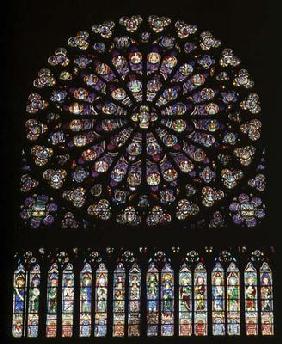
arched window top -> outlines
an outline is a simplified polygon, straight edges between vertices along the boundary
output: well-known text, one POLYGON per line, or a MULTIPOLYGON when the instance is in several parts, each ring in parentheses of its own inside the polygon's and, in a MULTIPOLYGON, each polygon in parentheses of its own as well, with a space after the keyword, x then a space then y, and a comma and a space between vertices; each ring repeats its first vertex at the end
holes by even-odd
POLYGON ((235 263, 236 262, 231 262, 228 267, 227 270, 227 272, 238 272, 239 270, 235 263))
POLYGON ((245 272, 247 272, 256 273, 257 271, 252 262, 250 262, 246 265, 245 272))
POLYGON ((191 270, 188 264, 187 263, 183 263, 180 268, 179 272, 183 272, 183 273, 187 272, 191 272, 191 270))
POLYGON ((57 274, 58 276, 59 270, 59 268, 57 263, 53 263, 50 267, 49 270, 49 274, 55 277, 57 274))
POLYGON ((139 268, 138 264, 134 263, 130 269, 129 272, 132 273, 140 273, 141 271, 140 266, 139 268))
POLYGON ((121 262, 120 261, 117 265, 116 269, 115 270, 115 271, 120 272, 124 272, 125 270, 124 264, 121 262))
POLYGON ((263 262, 263 263, 260 268, 260 272, 263 272, 261 273, 265 272, 269 273, 270 272, 271 274, 271 269, 268 263, 267 262, 263 262))
POLYGON ((206 269, 203 263, 202 264, 201 262, 197 264, 195 268, 195 272, 206 272, 206 269))
POLYGON ((33 87, 27 101, 25 129, 26 133, 21 180, 21 191, 23 195, 20 216, 26 224, 34 228, 55 224, 64 228, 75 228, 91 226, 92 221, 113 221, 122 224, 151 226, 183 221, 188 225, 210 227, 222 227, 232 222, 243 227, 255 227, 265 215, 263 196, 265 185, 264 162, 261 138, 262 121, 260 99, 254 88, 254 81, 232 49, 225 49, 219 40, 209 31, 200 32, 196 26, 166 18, 133 16, 92 26, 92 30, 79 32, 67 40, 68 48, 59 48, 48 60, 48 66, 40 70, 33 83, 33 87))
POLYGON ((85 263, 81 272, 84 273, 91 273, 92 272, 92 268, 90 264, 89 263, 85 263))
POLYGON ((163 266, 162 271, 163 273, 168 272, 172 272, 173 270, 171 266, 170 262, 166 262, 164 265, 164 268, 163 266))
POLYGON ((213 270, 215 272, 223 272, 224 270, 222 264, 220 262, 216 262, 214 267, 213 270))
POLYGON ((73 265, 70 263, 68 263, 64 269, 64 272, 69 272, 73 270, 73 265))
POLYGON ((98 266, 97 271, 100 272, 106 272, 107 270, 106 265, 104 263, 100 263, 98 266))

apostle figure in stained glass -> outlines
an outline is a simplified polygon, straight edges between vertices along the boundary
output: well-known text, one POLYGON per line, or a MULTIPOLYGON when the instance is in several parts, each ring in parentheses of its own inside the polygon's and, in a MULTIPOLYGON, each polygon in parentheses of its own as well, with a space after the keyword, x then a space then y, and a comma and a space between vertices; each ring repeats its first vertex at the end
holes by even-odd
POLYGON ((262 335, 274 335, 273 314, 273 299, 272 272, 268 263, 264 262, 260 269, 260 296, 261 302, 260 300, 261 306, 261 331, 262 335))
POLYGON ((207 275, 206 270, 203 264, 199 263, 195 268, 194 277, 194 335, 200 336, 207 335, 207 275))
POLYGON ((244 275, 245 285, 245 308, 246 330, 246 335, 258 335, 258 316, 257 283, 257 271, 252 263, 248 263, 246 267, 244 275))
POLYGON ((191 270, 184 264, 181 268, 179 274, 179 336, 188 336, 192 335, 192 283, 191 270))
POLYGON ((233 261, 229 266, 227 270, 227 331, 228 335, 240 335, 240 274, 239 270, 233 261))
POLYGON ((25 307, 26 287, 26 274, 24 266, 20 263, 14 273, 14 278, 13 285, 14 289, 13 296, 13 324, 12 333, 14 337, 22 337, 24 333, 24 311, 25 307))

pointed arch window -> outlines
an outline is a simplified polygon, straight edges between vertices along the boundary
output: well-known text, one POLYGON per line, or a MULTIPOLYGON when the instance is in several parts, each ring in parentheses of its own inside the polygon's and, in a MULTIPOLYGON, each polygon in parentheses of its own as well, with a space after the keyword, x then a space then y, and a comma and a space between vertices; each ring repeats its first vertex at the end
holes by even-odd
POLYGON ((141 271, 138 265, 134 264, 129 271, 129 303, 128 326, 128 336, 140 336, 141 314, 141 271))
POLYGON ((86 263, 80 273, 80 337, 90 337, 91 335, 92 320, 91 317, 92 295, 92 269, 90 263, 86 263))
POLYGON ((53 263, 55 264, 52 264, 48 272, 47 283, 47 306, 46 329, 46 336, 49 337, 56 337, 57 329, 57 322, 58 300, 58 292, 59 272, 57 263, 53 263))
POLYGON ((113 337, 119 337, 124 336, 125 330, 125 283, 126 275, 124 265, 120 262, 114 272, 113 296, 113 337))
POLYGON ((253 264, 249 262, 246 267, 244 272, 245 298, 245 313, 246 331, 246 335, 258 335, 258 298, 257 271, 253 264))
POLYGON ((74 278, 73 265, 69 263, 65 268, 62 273, 62 337, 72 337, 73 333, 73 322, 74 300, 74 278))
POLYGON ((239 270, 233 261, 227 268, 227 331, 228 335, 240 335, 240 274, 239 270))
POLYGON ((27 335, 29 337, 37 337, 38 335, 39 317, 39 308, 40 286, 40 267, 37 263, 31 267, 31 268, 29 276, 29 282, 28 305, 28 309, 27 330, 28 328, 27 335))
POLYGON ((272 272, 268 263, 264 262, 260 269, 260 290, 261 324, 261 331, 262 335, 274 335, 273 314, 273 291, 272 272))
POLYGON ((173 336, 174 332, 174 274, 170 264, 166 263, 161 271, 161 336, 173 336))
POLYGON ((100 263, 96 271, 95 276, 95 309, 94 332, 94 337, 102 337, 106 336, 107 330, 107 310, 108 288, 108 271, 104 263, 100 263))
POLYGON ((13 294, 13 316, 12 333, 14 337, 22 337, 24 334, 24 317, 26 297, 27 281, 27 274, 25 269, 23 265, 19 264, 17 268, 14 272, 13 285, 14 289, 13 294))
POLYGON ((159 271, 153 262, 151 262, 148 269, 146 281, 147 291, 147 336, 158 336, 159 312, 159 271))
POLYGON ((192 276, 190 268, 185 264, 183 264, 179 272, 179 291, 178 295, 179 299, 179 336, 192 336, 192 276))
POLYGON ((221 264, 218 261, 212 271, 211 277, 212 287, 212 329, 213 335, 225 335, 225 277, 224 270, 221 264))
POLYGON ((198 263, 195 269, 194 276, 194 334, 197 336, 205 336, 208 334, 208 330, 207 297, 207 273, 203 263, 198 263))

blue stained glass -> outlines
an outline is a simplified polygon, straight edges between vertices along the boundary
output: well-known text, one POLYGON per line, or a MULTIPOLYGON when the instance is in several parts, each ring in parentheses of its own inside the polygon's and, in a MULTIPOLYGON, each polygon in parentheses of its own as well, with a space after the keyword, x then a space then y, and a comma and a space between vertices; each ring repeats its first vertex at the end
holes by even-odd
POLYGON ((161 271, 161 336, 172 336, 174 332, 174 276, 173 271, 170 264, 166 263, 164 267, 161 271))
POLYGON ((212 272, 212 312, 213 334, 216 335, 225 335, 225 290, 224 271, 221 264, 217 262, 212 272))
POLYGON ((24 313, 26 298, 26 293, 27 281, 25 267, 20 263, 17 268, 14 272, 14 278, 13 285, 14 289, 13 298, 13 318, 12 333, 14 337, 22 337, 24 334, 24 313))
POLYGON ((154 263, 151 263, 148 269, 146 281, 147 293, 147 336, 158 336, 159 312, 159 270, 155 267, 154 263))
POLYGON ((80 274, 80 337, 88 337, 91 335, 92 321, 91 316, 92 294, 92 269, 90 264, 86 263, 83 268, 80 274))

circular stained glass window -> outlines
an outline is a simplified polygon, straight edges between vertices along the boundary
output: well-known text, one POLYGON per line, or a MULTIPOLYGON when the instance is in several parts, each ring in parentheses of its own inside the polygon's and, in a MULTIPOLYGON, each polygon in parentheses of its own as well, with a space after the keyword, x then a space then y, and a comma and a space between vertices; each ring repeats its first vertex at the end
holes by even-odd
POLYGON ((58 49, 48 60, 48 67, 41 69, 33 83, 34 88, 27 101, 25 127, 28 144, 24 151, 21 191, 25 194, 21 210, 21 217, 34 228, 56 222, 63 227, 76 227, 98 220, 110 220, 122 224, 145 224, 151 226, 184 220, 186 223, 213 227, 222 226, 230 221, 252 228, 265 214, 264 205, 260 196, 264 189, 265 182, 263 156, 259 144, 261 133, 261 110, 259 98, 253 89, 254 83, 249 74, 232 50, 221 46, 221 42, 209 31, 198 32, 197 26, 163 17, 151 16, 147 18, 135 16, 121 18, 116 22, 109 21, 99 25, 93 25, 91 31, 81 31, 68 39, 68 47, 58 49))

